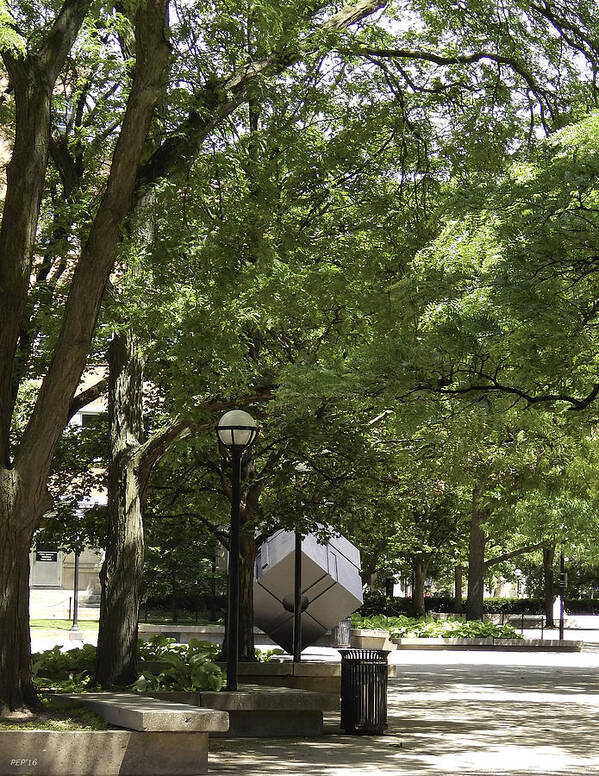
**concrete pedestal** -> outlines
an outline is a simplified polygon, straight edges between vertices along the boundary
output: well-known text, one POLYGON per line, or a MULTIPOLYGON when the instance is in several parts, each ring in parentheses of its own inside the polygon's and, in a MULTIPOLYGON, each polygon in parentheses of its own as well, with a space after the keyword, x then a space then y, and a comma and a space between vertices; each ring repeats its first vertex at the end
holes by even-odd
POLYGON ((170 693, 164 692, 152 693, 152 697, 174 701, 192 705, 196 704, 207 710, 227 712, 229 717, 229 731, 212 731, 210 737, 283 737, 292 738, 322 735, 323 731, 323 710, 331 708, 330 697, 325 694, 281 687, 268 687, 253 685, 243 685, 237 692, 204 692, 186 693, 182 692, 170 693))

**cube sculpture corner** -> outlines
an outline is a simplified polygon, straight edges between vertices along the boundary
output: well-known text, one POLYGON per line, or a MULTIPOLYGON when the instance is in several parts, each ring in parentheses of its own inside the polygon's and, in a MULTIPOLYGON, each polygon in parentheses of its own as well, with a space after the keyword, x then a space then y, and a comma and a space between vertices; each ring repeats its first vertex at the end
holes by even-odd
MULTIPOLYGON (((363 602, 362 585, 360 574, 360 552, 343 535, 332 538, 325 544, 319 544, 315 535, 308 535, 302 539, 301 563, 302 571, 302 648, 311 645, 330 629, 361 606, 363 602)), ((280 530, 264 541, 259 547, 256 558, 254 584, 254 620, 256 625, 288 652, 293 652, 295 537, 293 532, 280 530)))

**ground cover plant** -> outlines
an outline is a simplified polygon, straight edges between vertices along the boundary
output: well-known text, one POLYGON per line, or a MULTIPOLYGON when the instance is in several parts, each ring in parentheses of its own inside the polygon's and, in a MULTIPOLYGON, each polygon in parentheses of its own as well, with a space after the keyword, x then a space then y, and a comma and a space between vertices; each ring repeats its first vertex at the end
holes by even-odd
POLYGON ((85 644, 83 647, 62 652, 60 646, 55 646, 51 649, 32 655, 32 670, 34 685, 37 691, 68 692, 81 692, 91 689, 93 672, 96 656, 96 649, 93 645, 85 644))
POLYGON ((279 648, 275 648, 267 650, 263 650, 256 648, 255 652, 256 656, 256 660, 263 663, 270 662, 277 659, 277 657, 284 654, 284 650, 279 648))
MULTIPOLYGON (((220 690, 224 683, 224 674, 215 662, 220 650, 219 644, 193 639, 187 644, 180 644, 162 635, 157 635, 149 641, 139 641, 138 646, 138 658, 143 661, 159 663, 158 673, 146 667, 133 684, 119 688, 142 692, 169 690, 189 691, 200 690, 220 690)), ((82 692, 100 688, 93 683, 97 647, 87 644, 80 648, 62 652, 59 646, 33 655, 33 670, 34 684, 37 691, 54 692, 82 692)))
POLYGON ((224 683, 224 674, 215 662, 221 650, 221 646, 211 642, 192 639, 186 644, 177 643, 173 638, 157 635, 146 642, 142 641, 138 642, 138 659, 148 661, 159 661, 161 669, 158 674, 145 669, 130 688, 138 692, 144 692, 164 690, 178 690, 187 691, 202 690, 219 691, 224 683))
POLYGON ((358 628, 375 628, 388 630, 392 638, 410 637, 415 638, 489 638, 518 639, 523 638, 516 631, 513 626, 508 624, 500 625, 478 621, 467 621, 458 618, 446 620, 437 620, 431 617, 412 618, 405 616, 393 616, 377 615, 370 617, 362 617, 358 615, 352 615, 352 626, 358 628))
POLYGON ((0 718, 0 731, 21 730, 25 729, 62 731, 75 730, 105 730, 109 728, 108 724, 96 714, 75 703, 66 705, 57 703, 54 699, 41 697, 39 709, 25 718, 0 718))

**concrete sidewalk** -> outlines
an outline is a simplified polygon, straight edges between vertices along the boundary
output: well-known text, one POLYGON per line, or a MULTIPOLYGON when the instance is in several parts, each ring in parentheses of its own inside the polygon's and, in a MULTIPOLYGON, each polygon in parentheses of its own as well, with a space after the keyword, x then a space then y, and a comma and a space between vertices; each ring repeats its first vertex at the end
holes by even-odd
POLYGON ((485 774, 582 776, 599 772, 599 654, 472 652, 394 652, 391 659, 400 666, 398 679, 389 681, 389 727, 386 735, 377 737, 348 736, 340 732, 338 715, 328 714, 326 736, 301 740, 235 739, 210 742, 209 774, 256 776, 351 776, 355 774, 395 774, 399 776, 481 776, 485 774))

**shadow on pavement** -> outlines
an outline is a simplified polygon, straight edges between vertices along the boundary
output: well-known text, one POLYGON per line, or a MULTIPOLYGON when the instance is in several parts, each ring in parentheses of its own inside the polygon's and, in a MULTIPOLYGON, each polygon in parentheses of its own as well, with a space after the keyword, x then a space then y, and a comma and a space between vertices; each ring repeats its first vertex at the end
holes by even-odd
POLYGON ((478 665, 399 666, 399 678, 389 682, 389 726, 386 736, 370 737, 349 736, 339 732, 339 715, 327 714, 326 734, 321 738, 295 740, 277 739, 225 739, 211 742, 209 773, 214 774, 243 774, 247 776, 308 776, 349 776, 353 774, 396 774, 400 776, 482 776, 486 774, 560 776, 599 775, 599 753, 595 754, 599 735, 599 676, 587 667, 478 665))

